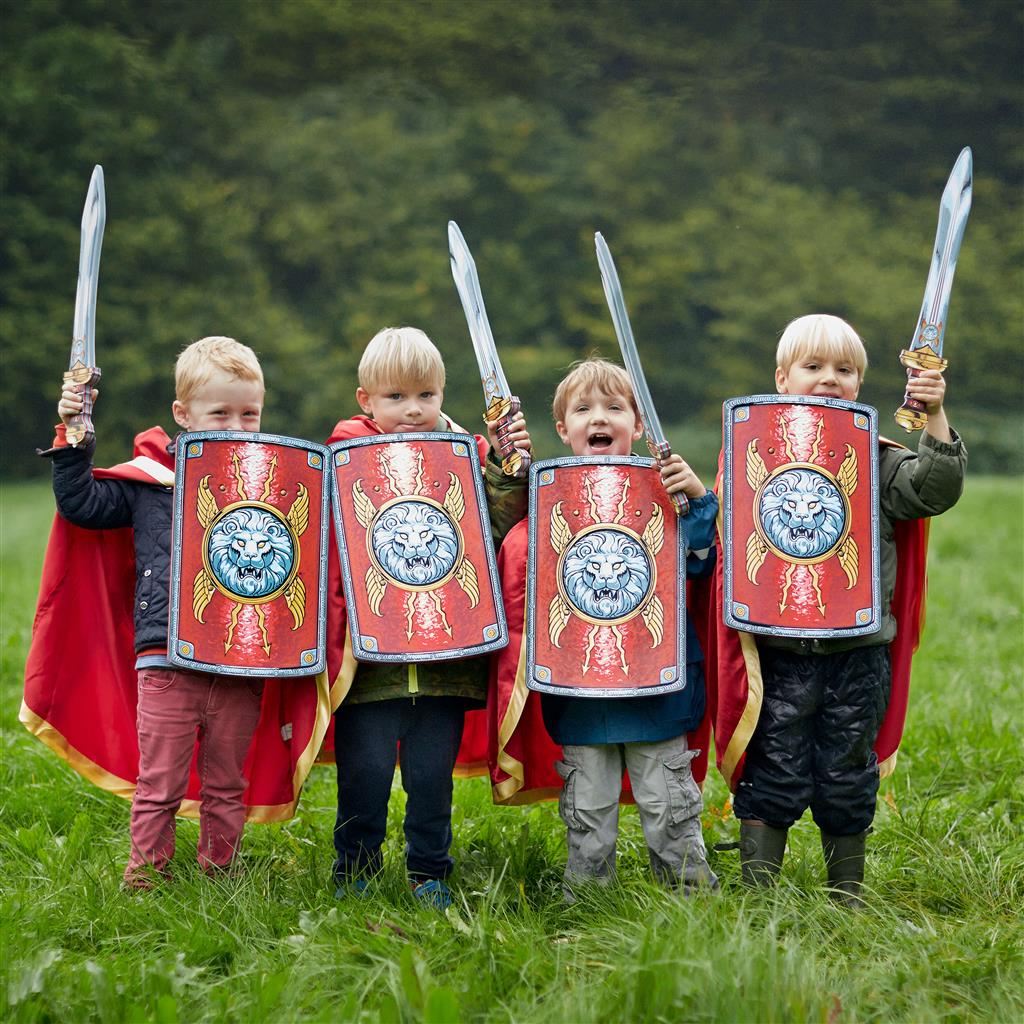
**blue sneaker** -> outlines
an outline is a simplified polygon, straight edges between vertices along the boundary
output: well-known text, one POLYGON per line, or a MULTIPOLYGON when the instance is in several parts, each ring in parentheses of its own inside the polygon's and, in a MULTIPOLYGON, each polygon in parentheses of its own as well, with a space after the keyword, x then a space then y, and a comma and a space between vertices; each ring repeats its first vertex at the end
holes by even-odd
POLYGON ((428 879, 419 883, 411 882, 412 892, 415 898, 425 905, 442 911, 451 906, 452 900, 450 889, 445 882, 439 879, 428 879))
POLYGON ((351 897, 366 898, 371 895, 371 888, 369 882, 361 877, 352 881, 342 882, 338 884, 334 894, 334 898, 339 900, 351 897))

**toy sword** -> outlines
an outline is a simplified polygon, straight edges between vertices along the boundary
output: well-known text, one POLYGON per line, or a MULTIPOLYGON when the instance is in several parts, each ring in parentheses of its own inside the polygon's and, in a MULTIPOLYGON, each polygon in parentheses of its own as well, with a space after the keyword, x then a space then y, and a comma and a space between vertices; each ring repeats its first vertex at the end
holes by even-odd
POLYGON ((83 410, 72 418, 66 429, 67 442, 72 446, 90 442, 95 436, 91 415, 93 403, 92 390, 102 374, 96 365, 95 342, 95 322, 98 276, 105 221, 105 201, 103 169, 96 164, 91 179, 82 218, 79 268, 69 369, 64 375, 64 382, 84 385, 82 392, 83 410))
MULTIPOLYGON (((672 450, 662 430, 638 355, 620 283, 612 256, 601 233, 597 232, 595 236, 597 256, 606 298, 612 318, 626 370, 630 379, 643 424, 646 442, 651 455, 660 463, 672 454, 672 450)), ((690 509, 686 495, 680 492, 668 495, 678 515, 686 515, 690 509)))
MULTIPOLYGON (((933 255, 917 327, 910 347, 901 352, 900 361, 907 369, 908 378, 918 377, 923 369, 945 370, 949 361, 941 356, 951 290, 959 251, 971 206, 973 173, 971 148, 965 147, 958 157, 942 195, 933 255)), ((896 421, 908 432, 922 429, 928 420, 924 404, 905 394, 903 404, 894 415, 896 421)))
POLYGON ((520 411, 520 400, 511 393, 500 362, 486 312, 474 261, 458 225, 453 221, 448 221, 448 232, 451 268, 468 324, 482 382, 486 404, 484 418, 487 423, 496 423, 503 472, 508 476, 521 477, 527 473, 531 460, 529 454, 515 447, 508 437, 509 422, 520 411))

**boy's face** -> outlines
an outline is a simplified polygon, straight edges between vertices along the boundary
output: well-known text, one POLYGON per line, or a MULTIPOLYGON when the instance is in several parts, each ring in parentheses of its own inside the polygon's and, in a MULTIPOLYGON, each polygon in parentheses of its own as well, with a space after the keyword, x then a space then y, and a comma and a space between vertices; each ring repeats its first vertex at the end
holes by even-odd
POLYGON ((851 401, 857 398, 861 381, 859 372, 852 362, 828 357, 811 355, 795 361, 787 370, 777 366, 775 377, 779 394, 820 396, 833 397, 851 401))
POLYGON ((365 414, 371 416, 384 433, 401 433, 433 430, 438 421, 443 397, 443 389, 435 382, 404 383, 400 385, 387 382, 368 390, 360 386, 356 392, 357 401, 365 414))
POLYGON ((262 386, 258 382, 238 379, 218 370, 211 379, 197 389, 187 403, 175 401, 171 409, 175 420, 184 431, 230 430, 259 431, 264 395, 262 386))
POLYGON ((642 423, 634 411, 631 401, 627 395, 606 395, 596 390, 574 392, 566 406, 565 419, 556 423, 556 428, 563 442, 570 447, 574 455, 600 455, 629 456, 633 444, 643 433, 642 423))

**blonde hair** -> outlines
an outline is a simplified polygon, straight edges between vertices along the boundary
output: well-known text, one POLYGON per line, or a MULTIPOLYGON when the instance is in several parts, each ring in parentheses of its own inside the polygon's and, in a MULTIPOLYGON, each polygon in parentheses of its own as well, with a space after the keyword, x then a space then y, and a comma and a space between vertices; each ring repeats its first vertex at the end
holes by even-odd
POLYGON ((629 376, 624 368, 601 357, 593 356, 587 359, 572 364, 569 372, 557 387, 553 401, 552 412, 555 423, 564 422, 569 400, 577 393, 588 393, 595 389, 606 397, 620 396, 627 397, 638 419, 639 413, 629 376))
POLYGON ((824 357, 834 361, 847 361, 857 369, 860 379, 864 378, 868 363, 867 355, 863 342, 852 326, 837 316, 826 314, 810 314, 795 319, 786 327, 779 340, 776 355, 777 366, 787 373, 796 362, 811 356, 824 357))
POLYGON ((378 332, 366 347, 358 366, 358 384, 366 390, 371 391, 382 385, 433 384, 443 390, 445 383, 445 368, 440 352, 424 332, 416 328, 407 327, 387 327, 378 332))
POLYGON ((264 390, 264 378, 258 359, 251 348, 231 338, 222 336, 211 336, 196 341, 187 346, 178 357, 175 369, 176 400, 187 405, 198 389, 204 385, 219 371, 234 379, 255 382, 264 390))

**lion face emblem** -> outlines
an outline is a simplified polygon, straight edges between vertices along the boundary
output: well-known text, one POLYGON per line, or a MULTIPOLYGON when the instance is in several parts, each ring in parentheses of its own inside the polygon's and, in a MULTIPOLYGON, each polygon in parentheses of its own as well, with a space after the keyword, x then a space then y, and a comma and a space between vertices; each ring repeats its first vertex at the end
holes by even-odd
POLYGON ((784 555, 804 559, 820 558, 835 547, 842 538, 846 521, 845 503, 836 485, 826 475, 807 469, 790 469, 781 473, 767 483, 761 496, 758 512, 765 539, 784 555))
POLYGON ((406 587, 430 587, 447 578, 455 568, 460 555, 460 545, 455 526, 442 508, 421 500, 399 501, 387 507, 372 526, 370 540, 372 553, 381 570, 397 584, 406 587))
POLYGON ((295 560, 293 539, 287 525, 280 517, 264 508, 240 507, 229 512, 213 525, 209 533, 207 550, 209 567, 217 583, 230 594, 251 601, 266 597, 280 590, 289 579, 295 560))
POLYGON ((562 581, 565 595, 572 604, 587 617, 604 621, 623 619, 637 610, 648 595, 653 577, 651 560, 641 543, 627 533, 615 529, 605 528, 584 533, 572 542, 566 550, 562 567, 562 581))

